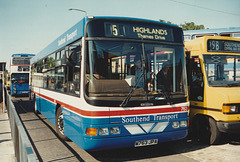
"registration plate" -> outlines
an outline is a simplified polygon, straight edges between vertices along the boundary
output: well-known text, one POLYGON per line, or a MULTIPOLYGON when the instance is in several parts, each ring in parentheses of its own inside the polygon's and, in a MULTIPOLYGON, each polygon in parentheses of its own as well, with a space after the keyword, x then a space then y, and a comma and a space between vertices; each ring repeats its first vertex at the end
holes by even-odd
POLYGON ((147 140, 135 141, 135 147, 138 147, 152 145, 156 145, 158 143, 158 139, 151 139, 147 140))

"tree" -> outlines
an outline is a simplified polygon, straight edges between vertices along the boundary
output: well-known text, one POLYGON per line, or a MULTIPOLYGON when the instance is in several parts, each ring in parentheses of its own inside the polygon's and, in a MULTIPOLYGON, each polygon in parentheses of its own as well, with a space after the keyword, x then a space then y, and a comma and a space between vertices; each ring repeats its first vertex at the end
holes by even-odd
POLYGON ((166 20, 159 19, 160 23, 161 22, 172 24, 176 25, 178 24, 175 24, 169 21, 164 21, 166 20))
MULTIPOLYGON (((178 25, 184 29, 182 30, 194 30, 205 29, 204 25, 197 25, 193 22, 186 22, 183 24, 178 25)), ((160 22, 168 23, 173 24, 175 24, 169 21, 164 21, 166 20, 159 19, 160 22)), ((177 25, 176 23, 175 25, 177 25)))
POLYGON ((180 27, 182 27, 184 31, 185 30, 194 30, 205 29, 204 25, 195 25, 195 23, 194 22, 190 22, 190 23, 185 22, 185 24, 180 24, 180 27))

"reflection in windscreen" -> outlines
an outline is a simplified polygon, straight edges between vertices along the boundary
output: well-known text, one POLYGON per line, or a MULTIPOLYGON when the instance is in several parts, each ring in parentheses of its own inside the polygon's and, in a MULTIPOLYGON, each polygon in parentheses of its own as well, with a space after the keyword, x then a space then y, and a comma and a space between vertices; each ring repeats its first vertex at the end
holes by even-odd
POLYGON ((13 73, 11 76, 11 82, 14 84, 20 84, 27 83, 28 85, 29 81, 29 74, 27 73, 13 73))
POLYGON ((204 55, 204 59, 207 76, 208 81, 210 86, 240 86, 240 56, 219 55, 204 55))
MULTIPOLYGON (((162 45, 127 42, 89 41, 89 45, 87 61, 88 65, 87 66, 86 73, 87 95, 97 97, 118 97, 116 96, 126 97, 132 90, 134 88, 132 95, 141 97, 142 96, 159 94, 163 92, 177 93, 185 95, 186 89, 186 84, 184 68, 182 65, 184 62, 183 47, 162 45)), ((142 100, 142 98, 138 98, 138 100, 142 100)))

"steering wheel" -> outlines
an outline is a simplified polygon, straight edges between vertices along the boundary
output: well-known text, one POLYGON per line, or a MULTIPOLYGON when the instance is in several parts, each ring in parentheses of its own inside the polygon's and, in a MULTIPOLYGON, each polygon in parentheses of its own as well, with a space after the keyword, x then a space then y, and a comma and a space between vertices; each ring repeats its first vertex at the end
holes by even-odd
POLYGON ((215 75, 211 76, 206 77, 208 78, 208 80, 211 78, 217 78, 217 76, 215 75))

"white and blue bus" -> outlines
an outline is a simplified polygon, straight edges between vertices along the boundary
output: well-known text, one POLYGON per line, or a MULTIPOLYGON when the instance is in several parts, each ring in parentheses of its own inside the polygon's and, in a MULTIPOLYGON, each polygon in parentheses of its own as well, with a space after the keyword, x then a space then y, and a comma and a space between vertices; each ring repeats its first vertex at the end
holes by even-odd
POLYGON ((182 29, 177 26, 156 21, 133 18, 113 17, 86 17, 59 37, 37 55, 31 60, 32 72, 32 80, 35 105, 35 111, 41 113, 52 123, 56 126, 56 130, 59 136, 63 139, 69 139, 85 150, 96 150, 129 147, 137 147, 157 144, 163 142, 178 140, 185 138, 188 133, 188 119, 189 103, 187 97, 187 85, 184 53, 183 34, 182 29), (165 80, 161 80, 161 77, 165 77, 165 80), (161 71, 162 67, 165 71, 161 71))
POLYGON ((11 58, 10 59, 10 77, 11 83, 10 87, 11 95, 29 95, 30 71, 30 59, 34 56, 36 56, 33 54, 12 54, 11 58))
POLYGON ((185 41, 189 41, 200 37, 207 36, 222 36, 229 37, 240 38, 240 27, 230 27, 228 28, 217 28, 209 29, 193 30, 188 30, 184 31, 184 39, 185 41))

